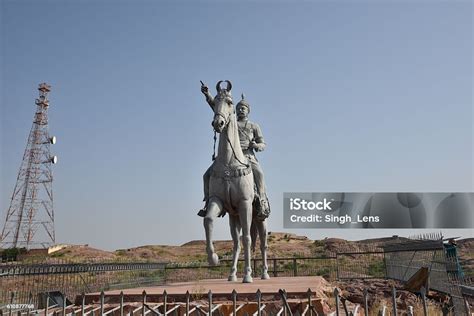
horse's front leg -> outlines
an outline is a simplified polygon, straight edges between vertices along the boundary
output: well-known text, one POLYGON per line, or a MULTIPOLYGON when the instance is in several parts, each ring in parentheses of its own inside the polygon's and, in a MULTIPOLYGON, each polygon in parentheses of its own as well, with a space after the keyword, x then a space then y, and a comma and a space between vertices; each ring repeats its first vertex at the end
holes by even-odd
POLYGON ((221 212, 222 208, 222 202, 218 199, 213 197, 209 199, 208 209, 207 207, 207 213, 203 221, 205 229, 206 237, 206 249, 208 256, 208 261, 209 265, 213 266, 219 264, 219 258, 214 249, 212 236, 214 220, 216 219, 221 212))
POLYGON ((229 220, 230 230, 233 242, 233 254, 231 272, 228 278, 228 281, 236 281, 237 279, 237 274, 236 276, 237 271, 238 261, 241 248, 240 245, 240 238, 241 228, 238 216, 233 216, 229 214, 229 220))
POLYGON ((254 221, 258 231, 260 242, 260 247, 262 259, 262 270, 261 279, 270 279, 270 277, 268 273, 267 254, 268 247, 267 234, 267 225, 266 220, 262 221, 257 220, 255 219, 254 221))
POLYGON ((244 257, 245 265, 244 272, 243 283, 249 283, 253 282, 252 276, 251 259, 251 238, 250 231, 252 219, 252 204, 251 200, 243 200, 240 204, 239 209, 239 213, 240 221, 242 229, 242 238, 244 249, 244 257))

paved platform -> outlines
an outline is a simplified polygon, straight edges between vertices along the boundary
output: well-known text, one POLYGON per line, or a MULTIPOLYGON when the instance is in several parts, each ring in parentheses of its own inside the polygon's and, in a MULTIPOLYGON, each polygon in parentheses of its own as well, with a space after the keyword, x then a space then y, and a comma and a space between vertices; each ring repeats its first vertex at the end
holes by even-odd
MULTIPOLYGON (((162 301, 164 291, 166 290, 168 301, 184 301, 187 291, 195 298, 206 299, 209 291, 213 292, 213 300, 232 300, 231 294, 233 290, 237 291, 239 300, 251 299, 255 299, 257 290, 261 290, 264 300, 280 299, 278 291, 283 288, 287 293, 288 298, 303 298, 307 296, 308 289, 311 289, 313 297, 318 295, 328 288, 328 282, 323 278, 318 276, 303 277, 276 277, 265 281, 255 277, 253 283, 242 283, 241 279, 236 282, 232 282, 222 279, 214 279, 175 283, 166 285, 150 287, 144 287, 129 289, 109 291, 105 292, 108 303, 115 303, 119 301, 120 297, 120 292, 123 291, 125 302, 140 302, 143 291, 147 291, 147 302, 157 302, 162 301)), ((92 293, 86 295, 86 303, 98 302, 100 298, 100 293, 92 293)))

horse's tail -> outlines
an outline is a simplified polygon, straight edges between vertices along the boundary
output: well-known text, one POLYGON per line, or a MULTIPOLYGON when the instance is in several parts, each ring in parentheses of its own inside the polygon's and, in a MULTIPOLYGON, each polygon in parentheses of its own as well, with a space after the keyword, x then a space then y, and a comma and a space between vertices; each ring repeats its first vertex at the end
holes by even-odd
POLYGON ((256 244, 258 235, 258 231, 257 226, 255 223, 255 220, 253 220, 251 226, 250 232, 251 238, 251 249, 252 253, 254 253, 256 249, 256 244))

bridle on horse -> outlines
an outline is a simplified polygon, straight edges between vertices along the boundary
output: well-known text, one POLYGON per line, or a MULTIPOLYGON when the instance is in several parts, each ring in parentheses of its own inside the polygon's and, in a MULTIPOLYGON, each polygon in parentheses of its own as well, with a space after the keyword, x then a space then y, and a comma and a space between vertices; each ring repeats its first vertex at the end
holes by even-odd
MULTIPOLYGON (((212 160, 213 162, 216 158, 216 146, 217 136, 217 132, 214 126, 214 132, 213 141, 214 139, 213 150, 212 160)), ((221 113, 219 112, 214 114, 216 115, 214 116, 219 116, 223 118, 224 120, 224 128, 226 127, 230 118, 230 112, 227 118, 221 113)))
MULTIPOLYGON (((221 95, 221 90, 222 90, 220 86, 222 82, 226 82, 227 83, 227 87, 223 90, 227 92, 227 93, 230 98, 230 93, 230 92, 232 88, 232 83, 228 80, 224 80, 226 81, 221 81, 217 82, 216 86, 216 90, 217 90, 219 94, 218 93, 219 98, 226 97, 221 95)), ((227 115, 227 118, 223 113, 219 112, 213 112, 215 113, 215 117, 218 116, 222 117, 224 120, 224 129, 226 128, 229 123, 231 118, 232 112, 227 115)), ((228 136, 229 135, 226 135, 227 141, 228 141, 232 151, 233 155, 235 158, 239 163, 247 168, 250 168, 250 164, 243 163, 237 156, 228 136)), ((216 150, 217 132, 215 126, 214 129, 214 136, 213 153, 212 160, 214 161, 216 158, 216 150)), ((232 100, 230 99, 230 104, 232 104, 232 100)))

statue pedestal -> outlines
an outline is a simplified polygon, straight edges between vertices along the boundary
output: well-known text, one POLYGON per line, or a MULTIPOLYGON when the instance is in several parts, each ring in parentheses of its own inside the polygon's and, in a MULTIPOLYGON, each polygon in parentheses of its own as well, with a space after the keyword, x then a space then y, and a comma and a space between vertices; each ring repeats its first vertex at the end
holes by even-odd
MULTIPOLYGON (((325 296, 324 292, 327 290, 331 292, 330 284, 323 278, 318 276, 304 277, 275 277, 268 280, 262 280, 254 277, 254 283, 242 283, 241 277, 235 282, 230 282, 223 279, 214 279, 175 283, 160 286, 150 287, 142 287, 123 290, 126 302, 141 302, 144 289, 147 294, 146 302, 155 302, 162 301, 164 290, 168 295, 168 302, 185 302, 186 290, 195 298, 206 300, 208 292, 212 290, 214 302, 223 301, 231 301, 233 289, 237 292, 239 301, 255 301, 257 289, 262 292, 262 301, 282 300, 278 292, 281 288, 285 290, 289 299, 306 299, 308 294, 307 291, 311 289, 313 297, 325 296)), ((105 291, 109 303, 119 302, 121 290, 105 291)), ((100 293, 92 293, 86 295, 86 303, 98 302, 100 299, 100 293)))

